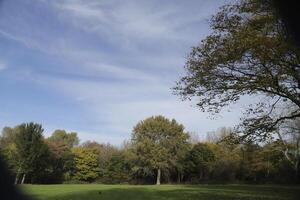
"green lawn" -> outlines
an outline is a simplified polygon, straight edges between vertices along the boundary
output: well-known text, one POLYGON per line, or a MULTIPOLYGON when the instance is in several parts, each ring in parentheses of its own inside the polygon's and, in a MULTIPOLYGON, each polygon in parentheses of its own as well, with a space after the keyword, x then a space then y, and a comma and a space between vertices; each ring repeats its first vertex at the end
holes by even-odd
POLYGON ((299 186, 264 186, 242 185, 195 185, 191 186, 187 185, 172 185, 150 186, 117 185, 85 184, 87 185, 25 185, 20 188, 22 190, 36 199, 47 200, 124 200, 172 200, 170 199, 179 200, 219 200, 234 199, 238 200, 255 199, 277 199, 279 200, 298 199, 300 188, 299 186))

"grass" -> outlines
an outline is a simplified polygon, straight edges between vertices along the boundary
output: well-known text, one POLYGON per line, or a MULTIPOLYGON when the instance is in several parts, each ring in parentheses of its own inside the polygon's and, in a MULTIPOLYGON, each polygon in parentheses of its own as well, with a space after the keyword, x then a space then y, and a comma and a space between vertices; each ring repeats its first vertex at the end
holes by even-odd
POLYGON ((172 200, 199 200, 197 199, 206 200, 225 200, 229 199, 240 200, 244 200, 257 199, 262 200, 266 199, 279 200, 288 200, 297 199, 300 195, 300 186, 270 186, 266 185, 262 186, 246 185, 172 185, 150 186, 118 185, 85 184, 87 185, 25 185, 20 188, 27 194, 38 200, 172 200))

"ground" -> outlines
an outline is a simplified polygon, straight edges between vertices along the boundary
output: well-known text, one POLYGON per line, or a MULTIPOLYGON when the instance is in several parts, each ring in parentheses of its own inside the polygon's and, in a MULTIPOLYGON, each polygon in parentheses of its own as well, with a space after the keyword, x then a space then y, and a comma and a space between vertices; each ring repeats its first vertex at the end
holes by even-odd
POLYGON ((261 200, 265 199, 280 200, 286 200, 299 199, 296 197, 300 196, 300 186, 270 186, 266 185, 262 186, 246 185, 167 185, 153 186, 115 185, 88 184, 84 185, 66 185, 27 185, 21 186, 21 190, 38 200, 97 200, 165 200, 195 200, 199 199, 204 200, 225 200, 229 199, 240 200, 257 199, 261 200))

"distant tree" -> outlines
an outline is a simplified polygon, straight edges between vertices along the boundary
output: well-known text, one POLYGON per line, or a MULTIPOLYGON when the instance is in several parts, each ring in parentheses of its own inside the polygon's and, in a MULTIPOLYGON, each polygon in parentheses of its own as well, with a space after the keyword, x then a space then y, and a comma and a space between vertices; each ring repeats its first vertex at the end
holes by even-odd
POLYGON ((6 148, 4 147, 15 142, 16 135, 18 131, 17 132, 18 127, 10 128, 12 127, 4 127, 2 131, 2 133, 0 139, 0 148, 6 148))
POLYGON ((267 144, 263 147, 265 149, 266 153, 263 154, 271 164, 272 168, 270 168, 269 175, 269 179, 274 182, 279 183, 298 183, 296 182, 300 180, 298 179, 297 181, 297 176, 295 176, 295 172, 294 165, 289 162, 283 155, 285 149, 282 143, 283 142, 279 140, 275 140, 267 144))
POLYGON ((110 159, 106 167, 105 166, 104 177, 105 182, 112 183, 122 183, 127 182, 127 184, 130 180, 131 170, 131 164, 127 158, 126 159, 126 154, 125 152, 121 150, 113 155, 110 159))
POLYGON ((242 180, 247 181, 252 181, 256 182, 258 179, 257 174, 258 170, 259 172, 261 167, 262 169, 263 162, 261 162, 261 157, 258 157, 258 153, 262 151, 262 149, 259 145, 254 143, 255 142, 247 142, 242 145, 240 149, 242 154, 242 156, 240 166, 241 168, 239 169, 243 172, 241 176, 242 180))
POLYGON ((100 174, 100 179, 104 177, 105 175, 107 179, 107 177, 105 173, 107 172, 106 170, 113 156, 119 153, 119 150, 114 146, 110 144, 100 144, 94 141, 85 141, 81 146, 85 148, 90 148, 94 150, 98 157, 98 161, 100 170, 99 176, 100 174))
POLYGON ((189 143, 192 144, 197 144, 197 143, 201 142, 201 139, 198 133, 192 132, 188 132, 189 138, 189 143))
POLYGON ((212 162, 211 179, 219 181, 233 181, 238 179, 239 168, 241 161, 241 153, 239 140, 238 135, 229 128, 222 127, 218 129, 215 133, 212 134, 211 141, 206 143, 213 152, 215 156, 214 164, 212 162))
POLYGON ((210 113, 218 112, 227 105, 239 101, 242 96, 249 96, 261 98, 257 104, 249 105, 241 125, 244 139, 259 139, 263 140, 276 130, 277 126, 288 119, 300 118, 300 53, 291 41, 281 20, 273 9, 271 0, 244 0, 224 6, 217 14, 212 17, 211 22, 212 33, 202 41, 199 46, 193 47, 192 51, 189 55, 185 67, 187 74, 178 83, 175 89, 175 93, 179 95, 184 99, 189 99, 196 98, 198 102, 197 104, 202 110, 212 112, 210 113), (278 108, 283 105, 287 105, 292 108, 287 112, 277 115, 278 108))
POLYGON ((99 170, 100 172, 99 165, 98 156, 94 148, 74 147, 72 150, 75 156, 75 171, 74 178, 81 181, 91 182, 95 180, 99 177, 99 170))
POLYGON ((279 175, 275 173, 275 167, 274 162, 279 162, 273 158, 276 154, 275 150, 269 142, 267 145, 261 146, 257 145, 250 148, 250 151, 245 152, 245 150, 243 147, 244 158, 245 154, 249 154, 253 156, 247 156, 251 158, 251 160, 248 160, 249 166, 248 173, 245 173, 252 175, 252 179, 257 182, 263 182, 261 181, 267 182, 273 179, 273 177, 277 175, 277 176, 279 175))
POLYGON ((102 148, 100 150, 99 156, 99 160, 100 166, 102 166, 104 168, 108 165, 111 159, 114 155, 118 153, 118 149, 114 146, 110 144, 101 144, 102 148))
POLYGON ((176 120, 170 120, 162 116, 154 116, 156 117, 151 117, 139 122, 133 129, 132 140, 133 147, 139 161, 139 165, 143 168, 147 170, 154 170, 156 173, 156 184, 160 184, 161 180, 161 174, 162 170, 166 170, 171 167, 174 167, 182 154, 181 152, 187 147, 188 134, 184 132, 184 128, 183 125, 177 123, 176 120))
POLYGON ((13 173, 15 173, 17 170, 17 163, 18 163, 16 159, 18 155, 17 156, 17 151, 16 144, 14 143, 10 143, 0 149, 0 153, 2 157, 3 156, 8 166, 8 169, 13 173))
POLYGON ((207 144, 203 143, 196 143, 187 155, 186 162, 187 169, 185 170, 191 174, 196 175, 197 179, 201 181, 201 180, 207 179, 210 171, 211 165, 215 159, 215 157, 214 153, 207 144))
POLYGON ((18 133, 18 127, 10 128, 12 127, 4 127, 0 138, 0 152, 1 154, 5 159, 8 165, 8 168, 12 171, 10 172, 14 173, 18 170, 16 170, 17 166, 17 159, 16 161, 17 154, 17 150, 15 142, 16 138, 16 134, 18 133))
POLYGON ((49 141, 58 142, 62 142, 66 144, 70 148, 74 147, 74 146, 78 145, 79 141, 79 139, 76 132, 72 132, 68 133, 64 130, 55 130, 52 135, 48 138, 49 141))
POLYGON ((45 144, 43 136, 43 129, 40 124, 36 124, 31 122, 32 123, 26 123, 19 125, 17 129, 19 131, 16 135, 15 141, 16 147, 16 159, 17 164, 16 181, 17 184, 19 181, 19 176, 22 175, 21 183, 24 183, 26 175, 31 175, 31 181, 40 180, 38 176, 42 176, 46 173, 47 167, 49 163, 49 147, 45 144))
POLYGON ((104 145, 105 144, 101 144, 95 141, 91 141, 90 140, 83 142, 81 145, 82 147, 87 148, 92 148, 96 149, 100 152, 104 145))
POLYGON ((226 142, 228 144, 230 143, 228 142, 235 143, 239 143, 238 139, 239 139, 237 134, 235 130, 230 127, 220 127, 215 131, 211 131, 207 133, 206 137, 206 141, 210 143, 219 143, 221 142, 225 144, 224 142, 226 142))
POLYGON ((58 141, 48 140, 47 138, 46 143, 48 146, 51 153, 51 162, 50 164, 51 168, 50 170, 51 174, 48 181, 50 183, 60 183, 64 181, 65 180, 70 180, 72 175, 74 174, 75 166, 74 158, 74 154, 72 153, 71 149, 67 144, 62 141, 58 141))

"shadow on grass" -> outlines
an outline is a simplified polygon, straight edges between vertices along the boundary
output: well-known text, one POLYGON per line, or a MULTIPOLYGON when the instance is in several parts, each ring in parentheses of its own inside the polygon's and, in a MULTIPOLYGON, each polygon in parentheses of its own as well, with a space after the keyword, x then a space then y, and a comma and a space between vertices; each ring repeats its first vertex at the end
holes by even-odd
POLYGON ((49 198, 47 200, 113 200, 195 200, 199 199, 204 200, 261 200, 267 199, 266 200, 272 199, 279 200, 296 200, 299 194, 298 188, 288 188, 266 187, 237 186, 217 186, 213 187, 209 186, 182 186, 166 188, 160 188, 160 186, 155 187, 154 186, 150 187, 141 187, 119 188, 114 188, 98 190, 94 190, 70 193, 49 198))

